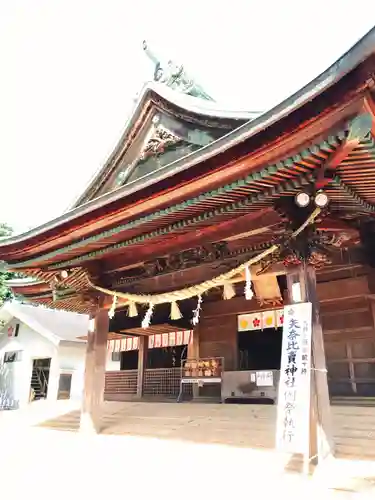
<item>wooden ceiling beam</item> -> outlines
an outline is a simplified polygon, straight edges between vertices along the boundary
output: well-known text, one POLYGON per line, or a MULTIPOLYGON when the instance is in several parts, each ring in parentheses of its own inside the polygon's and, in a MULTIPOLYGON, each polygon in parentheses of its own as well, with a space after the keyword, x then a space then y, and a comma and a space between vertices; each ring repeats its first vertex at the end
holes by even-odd
POLYGON ((256 229, 261 226, 266 226, 281 222, 279 215, 271 208, 267 208, 260 211, 242 216, 234 220, 226 221, 191 232, 176 236, 165 241, 143 246, 142 251, 135 252, 131 248, 128 252, 118 256, 112 256, 105 260, 103 258, 102 272, 105 274, 123 270, 129 266, 169 254, 170 253, 191 248, 202 245, 224 240, 232 236, 256 229))
POLYGON ((331 154, 326 162, 322 166, 319 170, 315 188, 320 189, 325 187, 332 181, 335 171, 354 149, 357 148, 360 143, 367 135, 371 128, 373 117, 372 113, 363 113, 365 114, 357 115, 351 123, 346 140, 331 154))
MULTIPOLYGON (((171 291, 185 287, 187 284, 192 285, 214 277, 229 270, 237 265, 237 260, 232 260, 207 263, 180 270, 167 272, 156 276, 143 278, 128 284, 124 284, 121 288, 119 285, 113 288, 120 289, 126 287, 127 290, 136 293, 158 293, 161 291, 171 291)), ((331 252, 331 264, 327 265, 323 268, 324 272, 339 268, 343 269, 361 266, 365 264, 365 258, 362 252, 361 248, 352 248, 344 251, 336 250, 331 252)), ((252 272, 253 280, 260 280, 268 276, 279 276, 287 273, 287 268, 281 263, 276 263, 268 267, 262 274, 260 265, 252 266, 252 272)), ((239 275, 233 279, 233 283, 244 281, 244 275, 239 275)))

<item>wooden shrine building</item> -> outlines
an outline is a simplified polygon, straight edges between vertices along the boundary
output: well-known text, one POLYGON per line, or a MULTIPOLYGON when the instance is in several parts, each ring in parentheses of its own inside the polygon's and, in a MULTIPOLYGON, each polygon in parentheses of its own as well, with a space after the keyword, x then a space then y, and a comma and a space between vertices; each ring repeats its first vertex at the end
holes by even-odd
MULTIPOLYGON (((123 358, 121 369, 133 368, 136 374, 135 393, 142 396, 148 357, 155 341, 171 346, 189 343, 188 357, 222 359, 225 371, 280 369, 282 307, 294 300, 295 282, 303 299, 313 303, 313 354, 316 370, 317 398, 327 404, 327 366, 330 397, 375 397, 375 70, 375 28, 320 76, 279 105, 265 113, 226 112, 187 75, 183 67, 170 63, 164 67, 156 59, 154 81, 144 87, 118 144, 108 161, 69 211, 39 227, 0 242, 0 257, 10 269, 28 278, 12 284, 15 294, 36 304, 89 314, 94 318, 88 338, 83 422, 93 422, 104 395, 108 340, 111 350, 132 351, 123 340, 136 338, 137 360, 123 358), (193 332, 187 341, 176 342, 178 332, 193 332), (249 347, 246 338, 259 339, 249 347), (319 318, 315 291, 321 304, 319 318), (151 346, 148 337, 155 336, 151 346)), ((174 354, 182 359, 182 348, 174 354)))

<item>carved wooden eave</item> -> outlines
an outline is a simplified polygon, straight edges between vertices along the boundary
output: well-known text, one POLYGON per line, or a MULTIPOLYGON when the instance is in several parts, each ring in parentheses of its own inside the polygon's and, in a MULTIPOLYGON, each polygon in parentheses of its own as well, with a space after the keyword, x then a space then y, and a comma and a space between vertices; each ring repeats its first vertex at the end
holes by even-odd
MULTIPOLYGON (((317 230, 325 232, 330 245, 342 248, 358 244, 358 228, 362 222, 373 218, 375 211, 375 162, 373 78, 375 70, 375 28, 328 70, 299 92, 275 108, 188 155, 162 167, 158 170, 74 208, 62 216, 36 229, 0 242, 0 258, 8 263, 10 268, 51 283, 65 268, 71 273, 65 284, 67 292, 71 289, 83 296, 86 292, 85 272, 104 279, 131 266, 140 266, 143 262, 208 243, 222 240, 245 247, 270 244, 276 223, 264 222, 265 214, 281 217, 281 230, 286 230, 288 218, 280 214, 278 201, 292 197, 301 189, 322 181, 330 199, 329 208, 317 223, 317 230), (338 230, 334 225, 347 224, 346 238, 335 239, 338 230)), ((152 88, 140 95, 142 112, 161 109, 152 88)), ((209 120, 214 129, 212 113, 195 113, 184 103, 185 119, 209 120)), ((132 117, 132 128, 151 126, 154 115, 132 117)), ((168 105, 174 107, 173 112, 166 109, 167 101, 163 96, 164 115, 176 119, 178 106, 170 100, 168 105)), ((178 141, 178 135, 168 136, 170 130, 158 122, 172 142, 178 141)), ((137 149, 136 159, 145 154, 146 142, 141 149, 137 149)), ((229 117, 215 121, 215 127, 229 117)), ((119 160, 121 146, 114 154, 119 160)), ((198 100, 184 95, 183 100, 189 99, 198 100)), ((64 301, 74 300, 67 295, 64 301)))
MULTIPOLYGON (((207 232, 218 232, 232 220, 237 221, 240 216, 260 216, 263 209, 271 209, 280 197, 293 195, 327 164, 332 166, 336 155, 342 156, 343 149, 349 161, 347 165, 353 167, 366 161, 370 166, 375 163, 373 155, 373 139, 369 138, 346 141, 353 122, 342 123, 342 115, 339 113, 340 122, 324 136, 326 140, 302 150, 296 148, 288 158, 276 156, 276 162, 241 179, 238 173, 235 181, 230 184, 224 184, 226 171, 236 165, 238 172, 244 164, 251 165, 251 156, 248 163, 240 160, 219 173, 209 174, 202 179, 206 191, 192 191, 193 198, 187 198, 187 184, 178 186, 164 197, 160 192, 151 199, 144 199, 140 204, 147 205, 154 204, 159 210, 147 213, 137 220, 129 217, 129 223, 124 217, 124 211, 129 215, 133 208, 124 200, 119 212, 112 216, 107 213, 105 217, 87 221, 80 231, 60 232, 57 250, 47 251, 56 244, 56 238, 44 239, 43 246, 13 248, 12 255, 13 267, 46 266, 51 270, 80 265, 85 261, 102 260, 110 253, 113 262, 120 253, 126 259, 126 254, 141 255, 134 253, 134 246, 141 252, 143 258, 151 258, 146 252, 161 252, 160 244, 164 245, 164 253, 173 249, 173 245, 192 246, 199 244, 197 240, 207 232), (173 194, 177 191, 180 195, 177 205, 172 205, 173 194), (64 250, 62 243, 64 239, 69 243, 64 250), (215 184, 211 184, 206 180, 212 177, 215 184), (82 230, 90 233, 85 239, 82 230), (121 225, 115 225, 116 219, 121 221, 121 225), (100 225, 105 231, 98 231, 100 225)), ((334 177, 327 188, 332 202, 331 209, 339 217, 365 216, 371 213, 371 203, 356 196, 351 185, 336 177, 337 172, 333 171, 334 177)), ((362 110, 364 98, 356 100, 357 109, 362 110)), ((300 141, 306 140, 306 135, 298 131, 300 141)), ((200 183, 201 179, 194 179, 189 185, 200 183)), ((263 226, 259 220, 258 228, 263 226)))
POLYGON ((190 193, 194 188, 197 193, 205 186, 211 187, 213 183, 207 175, 198 179, 194 167, 199 164, 199 171, 203 173, 212 172, 216 177, 219 170, 222 182, 229 182, 236 177, 236 173, 241 174, 258 169, 262 166, 283 157, 297 147, 311 143, 336 124, 340 119, 344 120, 363 109, 363 96, 368 88, 372 87, 374 34, 373 30, 324 73, 293 96, 260 117, 249 122, 233 132, 183 159, 177 161, 153 175, 125 186, 74 209, 51 221, 22 235, 7 239, 3 244, 12 245, 14 250, 19 242, 24 250, 29 242, 36 243, 41 252, 48 246, 60 245, 69 240, 82 237, 81 220, 90 217, 88 226, 94 231, 106 225, 128 217, 134 217, 139 213, 176 200, 180 194, 171 191, 164 197, 165 190, 159 185, 166 179, 178 182, 178 175, 188 169, 194 181, 190 193), (160 192, 157 200, 147 200, 147 204, 142 203, 132 204, 135 199, 144 199, 149 193, 150 186, 160 192), (126 211, 121 210, 111 211, 111 205, 118 204, 123 198, 127 198, 126 211), (97 219, 104 207, 108 216, 102 220, 97 219), (46 243, 53 232, 53 244, 46 243), (58 230, 59 242, 55 241, 58 230), (233 162, 233 158, 239 158, 238 162, 233 162), (230 165, 223 171, 223 165, 230 165), (39 245, 42 238, 43 248, 39 245), (246 161, 242 160, 246 155, 246 161))

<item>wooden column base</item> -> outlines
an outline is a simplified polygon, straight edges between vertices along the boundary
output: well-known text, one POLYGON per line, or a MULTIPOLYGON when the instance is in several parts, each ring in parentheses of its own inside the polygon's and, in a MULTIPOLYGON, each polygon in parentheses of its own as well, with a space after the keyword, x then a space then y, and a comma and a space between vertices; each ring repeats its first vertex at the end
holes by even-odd
POLYGON ((137 396, 140 400, 143 396, 144 383, 145 375, 145 371, 147 366, 148 344, 148 336, 141 336, 139 339, 138 363, 137 382, 137 396))
MULTIPOLYGON (((199 359, 199 325, 194 328, 193 333, 193 339, 192 343, 189 344, 187 348, 187 358, 190 359, 199 359)), ((198 385, 198 384, 193 383, 195 384, 192 384, 192 388, 193 398, 198 398, 200 394, 200 389, 198 385)))
POLYGON ((102 405, 104 401, 105 371, 106 365, 107 343, 109 324, 108 312, 104 309, 100 309, 94 319, 94 326, 93 331, 89 331, 87 345, 85 371, 85 381, 80 424, 80 431, 89 434, 95 434, 100 432, 102 405))
POLYGON ((310 423, 309 447, 310 449, 309 458, 311 462, 319 463, 332 457, 334 453, 334 446, 332 434, 331 412, 328 388, 327 371, 324 348, 324 340, 319 311, 319 304, 316 292, 316 280, 315 271, 312 266, 302 265, 287 275, 289 295, 290 302, 293 303, 293 283, 300 283, 300 288, 301 296, 299 300, 312 303, 312 361, 310 423))
POLYGON ((99 422, 98 421, 98 417, 94 418, 92 414, 87 412, 83 412, 81 413, 80 422, 80 429, 79 429, 81 433, 89 435, 96 434, 100 432, 99 422))

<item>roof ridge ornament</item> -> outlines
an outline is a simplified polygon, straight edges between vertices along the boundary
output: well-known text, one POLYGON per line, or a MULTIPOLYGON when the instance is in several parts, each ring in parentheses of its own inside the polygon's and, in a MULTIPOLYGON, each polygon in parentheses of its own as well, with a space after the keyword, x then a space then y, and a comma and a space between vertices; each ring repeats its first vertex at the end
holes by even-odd
POLYGON ((180 92, 186 94, 206 100, 213 101, 215 100, 205 92, 202 87, 191 78, 186 71, 183 65, 177 64, 171 60, 166 63, 164 63, 153 53, 145 40, 144 40, 142 44, 144 52, 153 63, 154 65, 154 81, 163 84, 172 89, 180 92))

